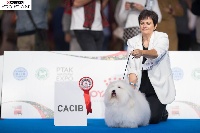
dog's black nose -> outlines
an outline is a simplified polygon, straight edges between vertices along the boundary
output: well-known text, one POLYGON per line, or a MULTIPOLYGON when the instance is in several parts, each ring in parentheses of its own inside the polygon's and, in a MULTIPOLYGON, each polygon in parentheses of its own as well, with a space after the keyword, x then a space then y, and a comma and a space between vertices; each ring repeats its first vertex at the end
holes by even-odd
POLYGON ((116 97, 116 91, 114 90, 112 90, 111 97, 116 97))

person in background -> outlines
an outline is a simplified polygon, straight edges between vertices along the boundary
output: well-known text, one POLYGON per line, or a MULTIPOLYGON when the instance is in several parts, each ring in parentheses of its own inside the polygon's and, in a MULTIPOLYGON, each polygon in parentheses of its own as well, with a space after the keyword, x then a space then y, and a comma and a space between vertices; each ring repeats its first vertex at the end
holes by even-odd
POLYGON ((158 4, 160 8, 162 16, 162 20, 161 21, 158 25, 157 30, 163 32, 167 33, 169 37, 169 50, 172 51, 177 51, 178 49, 178 40, 176 26, 175 16, 183 16, 184 12, 183 13, 183 9, 179 2, 179 0, 158 0, 158 4))
MULTIPOLYGON (((104 30, 104 41, 102 50, 104 51, 113 50, 117 47, 118 47, 118 43, 117 45, 118 42, 115 42, 115 39, 113 35, 114 30, 117 28, 117 24, 115 19, 114 16, 115 10, 118 0, 109 0, 107 5, 106 6, 103 11, 105 15, 107 20, 108 20, 109 24, 109 26, 108 27, 104 27, 103 32, 104 30)), ((123 50, 122 48, 121 50, 123 50)))
POLYGON ((17 49, 16 45, 17 41, 17 36, 15 32, 16 24, 16 16, 15 11, 9 10, 5 10, 7 11, 3 11, 2 18, 1 28, 2 30, 2 41, 0 47, 0 55, 3 55, 4 53, 4 51, 16 51, 17 49))
POLYGON ((189 23, 188 10, 192 9, 191 8, 192 0, 179 0, 179 2, 181 5, 183 9, 183 12, 184 10, 183 16, 177 16, 175 17, 176 23, 177 32, 178 38, 178 51, 189 51, 191 47, 191 30, 189 28, 189 23))
POLYGON ((103 46, 103 50, 118 51, 122 51, 124 46, 123 39, 119 38, 119 34, 122 34, 120 33, 119 33, 119 29, 121 30, 122 28, 118 26, 118 25, 115 19, 115 11, 117 7, 115 7, 119 4, 118 3, 119 0, 109 0, 107 7, 107 8, 104 9, 104 13, 105 13, 108 20, 110 26, 109 27, 105 27, 104 30, 104 35, 105 37, 103 46))
POLYGON ((108 23, 103 14, 103 10, 107 4, 109 0, 68 0, 68 8, 72 8, 72 12, 71 27, 70 29, 74 31, 76 37, 83 51, 98 51, 102 50, 103 43, 104 39, 103 27, 109 26, 108 23))
POLYGON ((48 19, 48 0, 33 0, 32 3, 32 10, 17 10, 16 13, 17 17, 16 26, 16 32, 18 36, 17 39, 17 47, 19 51, 29 51, 36 50, 41 51, 49 50, 49 47, 47 43, 47 39, 48 19), (35 33, 39 33, 39 35, 37 34, 35 33))
POLYGON ((145 9, 151 10, 155 11, 158 15, 158 22, 160 22, 162 18, 162 17, 158 4, 157 0, 120 0, 118 4, 120 5, 116 11, 115 14, 115 18, 119 26, 124 27, 123 39, 125 44, 124 50, 126 50, 127 45, 126 44, 127 40, 135 36, 140 33, 140 29, 138 23, 137 24, 137 19, 141 11, 142 11, 145 9))
POLYGON ((197 45, 196 43, 196 49, 199 50, 200 50, 200 0, 195 0, 192 4, 191 10, 193 14, 197 16, 196 23, 196 41, 197 45))
POLYGON ((53 12, 52 19, 52 27, 54 42, 56 52, 57 51, 69 51, 70 43, 65 41, 65 31, 64 33, 63 28, 62 21, 65 10, 65 0, 59 0, 59 4, 58 5, 53 12))
MULTIPOLYGON (((0 25, 1 26, 3 13, 3 10, 0 10, 0 25)), ((2 29, 0 26, 0 43, 2 42, 2 29)))
POLYGON ((73 31, 71 29, 70 31, 71 21, 72 9, 70 8, 65 8, 65 9, 62 19, 62 23, 63 31, 65 34, 65 38, 64 36, 65 42, 66 42, 70 44, 69 46, 69 50, 72 51, 82 51, 80 46, 75 36, 73 31))
MULTIPOLYGON (((103 27, 104 39, 104 40, 102 48, 103 51, 107 51, 109 47, 111 39, 112 34, 111 36, 112 33, 111 28, 112 27, 105 27, 104 29, 103 27)), ((109 20, 111 16, 110 15, 110 10, 111 12, 110 7, 107 3, 107 5, 104 9, 103 11, 107 20, 109 20)))
POLYGON ((169 42, 168 35, 165 33, 156 31, 157 26, 158 22, 158 15, 153 11, 147 10, 143 10, 140 14, 138 18, 141 33, 134 37, 128 40, 127 44, 128 46, 127 52, 128 56, 131 55, 127 67, 128 72, 127 74, 129 82, 132 85, 133 89, 139 89, 145 96, 150 105, 151 113, 150 124, 154 124, 158 123, 162 121, 166 121, 168 117, 168 111, 166 110, 166 106, 174 101, 175 97, 175 86, 171 69, 170 60, 168 50, 169 46, 169 42))

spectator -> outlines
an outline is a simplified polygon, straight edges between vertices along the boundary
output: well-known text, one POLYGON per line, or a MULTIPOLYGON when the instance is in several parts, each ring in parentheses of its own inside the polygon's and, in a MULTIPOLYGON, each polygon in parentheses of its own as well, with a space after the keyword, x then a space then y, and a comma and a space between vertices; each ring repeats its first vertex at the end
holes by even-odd
POLYGON ((65 39, 65 34, 63 30, 62 20, 63 18, 65 8, 65 4, 64 4, 63 0, 59 0, 60 2, 59 4, 53 12, 52 21, 53 36, 54 40, 55 48, 56 51, 69 51, 69 42, 66 42, 65 39))
MULTIPOLYGON (((112 47, 113 45, 114 47, 113 46, 114 50, 116 45, 117 48, 118 46, 114 40, 113 31, 117 28, 117 24, 114 17, 115 10, 118 0, 109 0, 108 4, 107 5, 104 10, 104 13, 108 21, 110 26, 109 27, 105 27, 104 30, 104 34, 105 40, 104 38, 103 49, 101 49, 105 51, 109 50, 113 50, 112 47)), ((119 49, 122 50, 124 49, 119 49)))
MULTIPOLYGON (((105 27, 104 29, 103 27, 104 39, 104 40, 102 48, 103 51, 107 51, 110 43, 111 37, 111 31, 110 27, 105 27)), ((107 5, 104 10, 105 11, 103 11, 107 19, 109 20, 111 16, 110 15, 110 7, 111 6, 107 5)))
POLYGON ((179 0, 179 4, 180 3, 182 7, 184 12, 183 15, 184 16, 179 16, 175 17, 177 30, 178 40, 178 50, 181 51, 186 51, 190 50, 191 44, 191 32, 189 28, 189 23, 188 10, 192 9, 191 8, 192 1, 190 0, 179 0))
POLYGON ((24 50, 28 51, 35 50, 49 50, 49 47, 47 43, 47 34, 48 24, 47 20, 48 14, 48 0, 33 0, 32 3, 32 10, 17 10, 16 12, 17 16, 16 31, 18 36, 17 39, 17 44, 18 50, 22 51, 24 50), (38 34, 35 33, 39 33, 39 37, 38 34))
POLYGON ((119 26, 124 27, 124 31, 123 38, 125 43, 125 47, 124 49, 125 51, 127 46, 126 44, 127 40, 135 36, 140 33, 139 25, 137 20, 139 15, 142 10, 146 9, 155 11, 158 15, 159 19, 158 22, 160 22, 162 17, 157 1, 158 0, 129 0, 128 2, 125 0, 120 0, 118 4, 118 9, 116 9, 116 12, 115 17, 119 25, 119 26))
MULTIPOLYGON (((0 25, 1 27, 2 19, 3 10, 0 10, 0 25)), ((0 26, 0 44, 2 40, 2 30, 0 26)))
POLYGON ((4 53, 4 51, 13 51, 17 50, 16 45, 17 37, 15 32, 16 22, 16 15, 14 11, 9 11, 10 10, 6 11, 3 11, 2 20, 1 26, 2 32, 2 41, 0 49, 0 55, 3 55, 4 53))
POLYGON ((81 51, 81 48, 75 36, 73 31, 71 29, 70 31, 71 21, 71 10, 72 12, 71 8, 68 9, 66 8, 63 15, 62 20, 62 24, 63 30, 65 34, 65 41, 70 44, 69 46, 69 50, 72 51, 81 51))
POLYGON ((176 27, 175 16, 183 16, 183 10, 178 0, 158 0, 158 4, 160 8, 162 16, 162 20, 161 21, 158 25, 157 30, 163 32, 167 33, 169 37, 169 51, 177 51, 178 49, 178 40, 176 27))
POLYGON ((195 0, 192 4, 191 10, 193 14, 197 16, 196 25, 196 37, 197 45, 197 49, 200 50, 200 0, 195 0))
POLYGON ((108 0, 69 0, 71 1, 67 4, 69 9, 71 5, 72 7, 72 13, 71 28, 74 32, 79 44, 80 44, 82 50, 85 51, 97 51, 102 50, 102 47, 104 39, 103 27, 108 26, 108 22, 106 21, 102 11, 104 9, 108 2, 108 0))
MULTIPOLYGON (((118 32, 122 29, 123 32, 123 28, 119 27, 115 19, 114 13, 115 15, 116 6, 118 5, 118 1, 120 0, 109 0, 107 7, 108 7, 107 18, 110 26, 105 28, 104 29, 104 37, 105 35, 104 44, 104 49, 102 50, 106 50, 105 47, 106 45, 107 50, 114 51, 122 51, 124 46, 123 39, 118 35, 120 34, 122 34, 118 32)), ((106 11, 106 8, 103 10, 106 11)), ((104 13, 106 13, 105 11, 104 13)))

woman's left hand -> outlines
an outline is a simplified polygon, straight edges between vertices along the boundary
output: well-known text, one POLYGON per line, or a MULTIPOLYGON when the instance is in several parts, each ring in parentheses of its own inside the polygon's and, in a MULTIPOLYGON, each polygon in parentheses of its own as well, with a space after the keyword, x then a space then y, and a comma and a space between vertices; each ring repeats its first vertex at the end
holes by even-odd
POLYGON ((143 56, 142 50, 138 49, 136 49, 130 53, 136 58, 141 58, 139 57, 143 56))

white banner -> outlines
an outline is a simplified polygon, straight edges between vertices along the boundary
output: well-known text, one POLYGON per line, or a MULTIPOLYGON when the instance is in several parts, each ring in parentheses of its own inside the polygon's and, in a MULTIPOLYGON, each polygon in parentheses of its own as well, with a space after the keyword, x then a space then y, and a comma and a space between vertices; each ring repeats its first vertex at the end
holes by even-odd
POLYGON ((200 92, 200 61, 199 56, 200 58, 200 52, 198 51, 187 51, 183 52, 170 52, 171 62, 174 80, 175 81, 176 93, 176 98, 174 102, 168 106, 169 116, 170 118, 174 118, 174 119, 178 118, 185 119, 196 119, 194 118, 200 119, 200 100, 199 96, 200 92))
MULTIPOLYGON (((90 93, 92 104, 92 113, 87 116, 89 118, 104 118, 104 106, 103 99, 105 90, 110 82, 122 79, 124 74, 127 61, 126 52, 114 51, 90 52, 82 51, 53 52, 19 51, 11 52, 7 50, 4 54, 4 66, 2 96, 2 118, 54 118, 54 86, 55 82, 70 81, 78 82, 83 77, 91 77, 94 83, 93 87, 90 91, 90 93)), ((171 104, 167 106, 169 113, 169 118, 180 119, 194 118, 199 119, 200 117, 200 101, 199 97, 200 89, 200 60, 199 62, 200 52, 170 52, 171 62, 176 90, 176 100, 171 104)))

